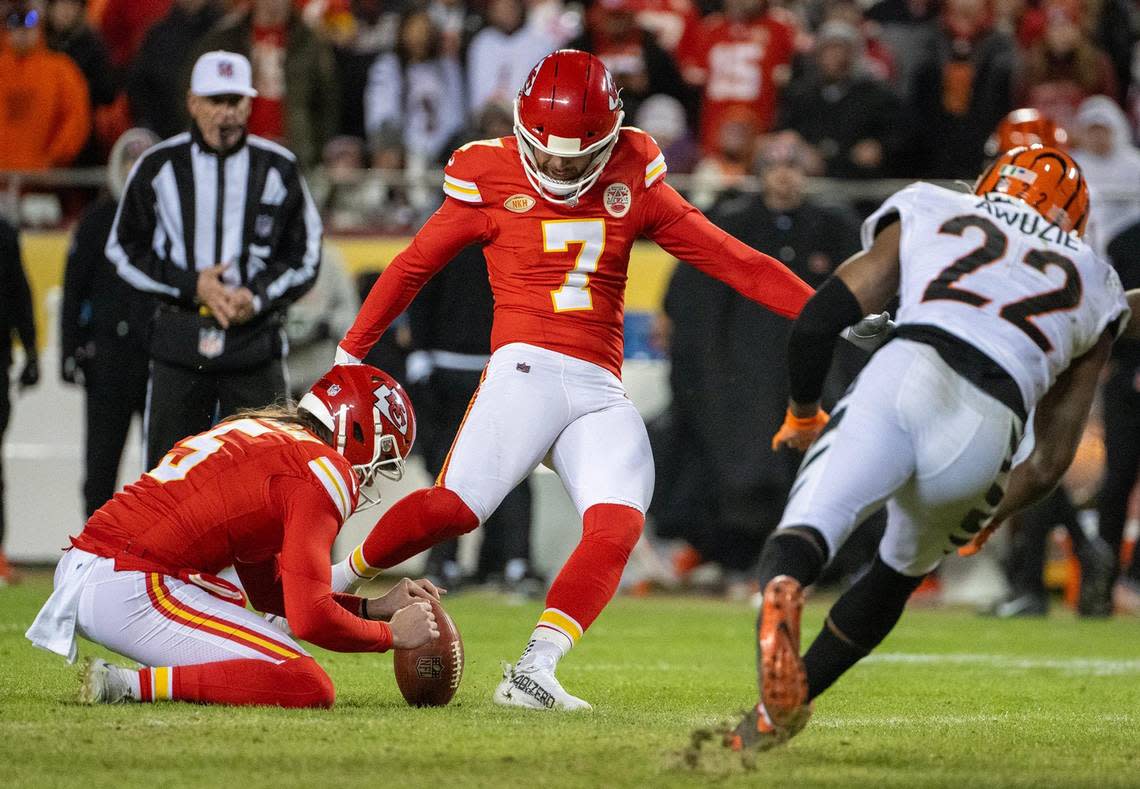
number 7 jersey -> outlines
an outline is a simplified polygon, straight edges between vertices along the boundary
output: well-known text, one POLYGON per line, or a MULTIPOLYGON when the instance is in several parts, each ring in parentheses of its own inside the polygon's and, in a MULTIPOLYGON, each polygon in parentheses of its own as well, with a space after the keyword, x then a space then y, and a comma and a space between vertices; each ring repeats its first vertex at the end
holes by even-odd
POLYGON ((746 296, 786 318, 796 316, 813 291, 785 266, 721 231, 665 183, 666 164, 653 138, 637 129, 624 127, 598 182, 574 206, 553 204, 538 196, 527 180, 514 136, 470 143, 455 152, 445 170, 443 190, 448 198, 400 255, 387 267, 340 346, 351 357, 362 358, 391 321, 406 307, 420 287, 466 245, 482 242, 494 298, 492 350, 512 342, 527 343, 596 363, 619 376, 623 354, 624 295, 631 247, 638 236, 648 236, 673 255, 727 283, 746 296))
POLYGON ((1008 372, 1018 386, 1027 409, 1031 409, 1070 363, 1090 350, 1108 327, 1123 328, 1129 310, 1116 272, 1074 234, 1066 233, 1027 204, 997 195, 979 196, 916 182, 888 199, 863 225, 863 247, 869 249, 877 233, 896 219, 901 221, 898 324, 932 325, 952 334, 986 354, 1008 372))

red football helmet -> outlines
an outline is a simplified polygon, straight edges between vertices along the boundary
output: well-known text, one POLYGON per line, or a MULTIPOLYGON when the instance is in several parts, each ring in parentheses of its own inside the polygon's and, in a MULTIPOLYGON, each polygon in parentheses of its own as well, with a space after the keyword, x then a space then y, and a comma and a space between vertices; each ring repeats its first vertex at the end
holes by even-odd
POLYGON ((378 503, 380 498, 375 486, 378 474, 395 481, 402 478, 406 460, 414 442, 416 430, 415 414, 410 400, 400 384, 383 371, 366 364, 334 365, 301 399, 297 406, 311 414, 332 432, 332 446, 352 464, 360 482, 361 496, 367 503, 362 509, 378 503))
POLYGON ((624 115, 621 100, 611 74, 602 61, 593 55, 582 51, 565 49, 553 52, 538 63, 531 72, 519 93, 515 102, 514 127, 523 166, 528 179, 540 196, 553 203, 573 205, 599 178, 617 141, 624 115), (536 160, 535 151, 559 157, 589 157, 585 170, 573 179, 559 179, 541 169, 536 160))
POLYGON ((1012 111, 1002 120, 986 143, 985 150, 987 157, 994 157, 1013 148, 1038 144, 1056 148, 1065 149, 1068 144, 1068 136, 1066 130, 1034 108, 1020 108, 1012 111))
POLYGON ((981 175, 975 185, 974 192, 978 195, 1000 193, 1027 203, 1041 215, 1067 232, 1074 231, 1078 236, 1082 234, 1088 219, 1089 203, 1089 190, 1079 167, 1069 155, 1060 149, 1041 145, 1032 145, 1027 147, 1018 147, 1004 153, 981 175))

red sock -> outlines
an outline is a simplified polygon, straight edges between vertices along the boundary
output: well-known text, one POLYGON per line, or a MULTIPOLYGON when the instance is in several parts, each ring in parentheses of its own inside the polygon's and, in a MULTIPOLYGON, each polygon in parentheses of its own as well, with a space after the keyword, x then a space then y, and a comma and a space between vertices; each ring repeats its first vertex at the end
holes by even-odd
MULTIPOLYGON (((584 632, 596 618, 615 593, 629 556, 641 533, 645 516, 639 511, 628 506, 612 504, 597 504, 584 513, 582 539, 561 570, 550 589, 546 598, 547 612, 554 609, 573 618, 573 622, 562 628, 577 624, 584 632)), ((573 643, 581 633, 568 633, 573 643)), ((548 613, 544 613, 539 625, 543 625, 548 613)))
POLYGON ((329 677, 312 657, 301 657, 277 663, 255 659, 238 659, 186 666, 142 668, 139 672, 141 701, 153 701, 166 699, 234 705, 266 705, 286 707, 332 707, 335 699, 335 689, 329 677))
POLYGON ((451 490, 438 486, 413 492, 396 503, 382 516, 361 546, 364 562, 371 568, 389 568, 440 542, 455 538, 479 527, 478 518, 464 502, 451 490))

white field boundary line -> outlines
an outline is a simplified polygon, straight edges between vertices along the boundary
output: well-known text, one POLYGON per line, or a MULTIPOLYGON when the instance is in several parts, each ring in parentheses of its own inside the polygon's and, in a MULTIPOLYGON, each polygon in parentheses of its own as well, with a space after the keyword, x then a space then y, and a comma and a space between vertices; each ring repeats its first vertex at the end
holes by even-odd
MULTIPOLYGON (((979 714, 894 716, 884 717, 862 716, 822 716, 812 717, 811 728, 838 729, 857 727, 878 728, 908 728, 920 725, 924 727, 957 727, 975 725, 1011 724, 1045 721, 1056 721, 1057 711, 1044 710, 1025 712, 979 714)), ((1086 712, 1076 715, 1067 715, 1066 722, 1069 726, 1073 723, 1134 726, 1140 719, 1134 715, 1119 713, 1101 713, 1086 712)))
MULTIPOLYGON (((860 661, 859 666, 871 664, 952 665, 983 667, 989 670, 1018 672, 1040 670, 1051 670, 1079 676, 1114 676, 1140 674, 1140 659, 1022 657, 1006 655, 955 653, 885 653, 874 653, 860 661)), ((644 671, 659 671, 666 672, 691 670, 691 666, 667 661, 655 661, 646 663, 603 663, 583 662, 574 666, 574 671, 601 672, 634 669, 644 671)))

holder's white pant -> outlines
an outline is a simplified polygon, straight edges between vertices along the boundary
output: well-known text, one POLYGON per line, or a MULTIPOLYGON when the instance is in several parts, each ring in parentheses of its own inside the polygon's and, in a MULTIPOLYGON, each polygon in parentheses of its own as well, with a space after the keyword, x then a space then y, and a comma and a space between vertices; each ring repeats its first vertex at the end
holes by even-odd
POLYGON ((616 376, 596 364, 528 344, 512 343, 499 348, 492 356, 439 477, 440 484, 456 493, 477 515, 481 523, 493 513, 506 495, 544 459, 558 474, 580 515, 597 503, 616 503, 645 512, 652 494, 654 474, 652 456, 644 423, 616 376))
POLYGON ((934 569, 946 554, 969 541, 993 511, 1004 492, 1013 454, 1024 428, 1019 417, 1006 406, 980 390, 945 364, 931 346, 896 338, 874 356, 845 397, 833 408, 831 424, 805 455, 779 528, 804 525, 821 530, 833 557, 856 526, 886 502, 889 522, 879 549, 884 562, 900 573, 917 577, 934 569))

